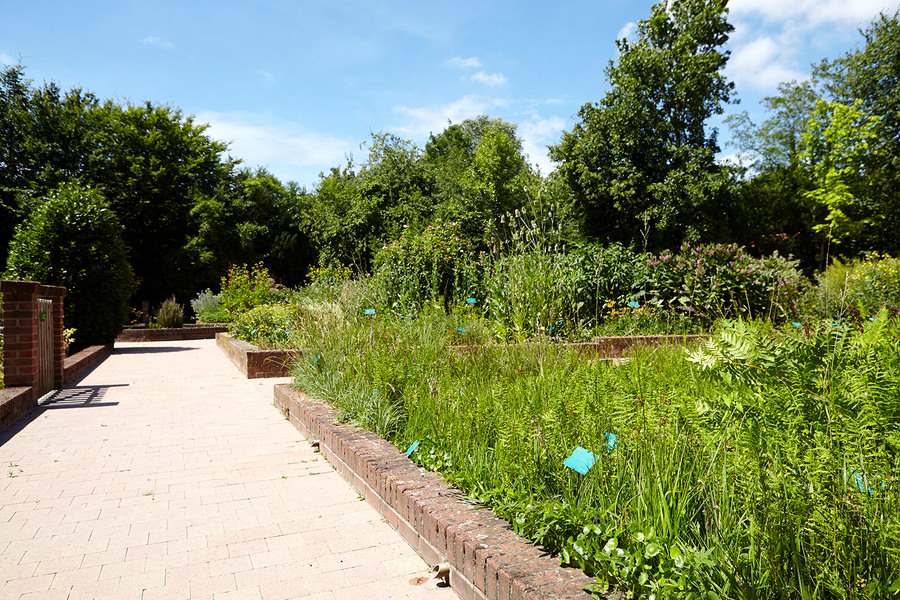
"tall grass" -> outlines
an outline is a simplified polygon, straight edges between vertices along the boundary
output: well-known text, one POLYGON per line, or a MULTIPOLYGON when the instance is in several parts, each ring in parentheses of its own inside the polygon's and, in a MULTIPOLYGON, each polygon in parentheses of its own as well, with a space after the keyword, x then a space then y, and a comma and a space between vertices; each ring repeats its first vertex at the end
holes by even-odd
MULTIPOLYGON (((459 317, 436 310, 416 318, 400 319, 342 309, 336 292, 303 314, 295 343, 308 350, 295 368, 295 385, 336 406, 346 419, 370 428, 405 449, 415 439, 421 444, 413 456, 507 518, 516 530, 598 577, 598 585, 626 588, 636 597, 721 598, 887 598, 900 588, 900 348, 900 326, 883 315, 859 331, 848 325, 782 331, 763 324, 723 326, 712 342, 688 355, 682 349, 661 348, 639 352, 622 367, 539 341, 527 346, 488 344, 459 349, 459 317), (578 444, 597 454, 597 461, 585 477, 563 467, 563 461, 578 444)), ((474 328, 463 334, 482 344, 492 339, 489 331, 474 328)))

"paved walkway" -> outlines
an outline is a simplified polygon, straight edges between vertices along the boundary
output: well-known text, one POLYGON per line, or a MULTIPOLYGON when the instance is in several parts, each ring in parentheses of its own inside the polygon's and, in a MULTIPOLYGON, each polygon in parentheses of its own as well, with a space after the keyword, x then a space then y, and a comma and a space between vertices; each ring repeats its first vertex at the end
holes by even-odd
POLYGON ((457 600, 453 591, 427 579, 428 567, 398 534, 337 473, 272 406, 272 385, 288 380, 244 380, 211 340, 116 345, 115 352, 93 371, 0 436, 0 600, 25 598, 56 599, 276 599, 299 598, 320 600, 410 598, 457 600))

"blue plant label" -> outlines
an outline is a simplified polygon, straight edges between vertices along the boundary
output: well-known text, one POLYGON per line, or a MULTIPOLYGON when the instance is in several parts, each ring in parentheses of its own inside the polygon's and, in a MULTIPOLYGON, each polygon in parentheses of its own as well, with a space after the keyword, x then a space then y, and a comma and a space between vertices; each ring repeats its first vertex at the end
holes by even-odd
POLYGON ((873 322, 877 319, 874 317, 869 317, 868 320, 872 322, 873 322))
POLYGON ((250 335, 256 335, 258 333, 258 329, 255 329, 250 332, 250 335))
POLYGON ((597 457, 596 455, 582 447, 578 446, 564 462, 563 465, 583 475, 587 473, 596 461, 597 457))
POLYGON ((415 440, 409 447, 406 451, 406 455, 409 457, 419 446, 419 440, 415 440))
POLYGON ((320 354, 316 356, 314 360, 314 364, 317 364, 320 359, 322 358, 320 354))
POLYGON ((466 332, 466 328, 462 326, 460 326, 456 329, 461 333, 465 333, 466 332))
POLYGON ((473 305, 477 303, 477 299, 473 297, 466 299, 466 303, 470 305, 473 305))
POLYGON ((606 432, 604 436, 608 450, 612 450, 616 449, 617 445, 617 437, 615 434, 606 432))
POLYGON ((635 301, 631 301, 630 303, 629 301, 629 306, 632 308, 640 308, 640 303, 635 301))
POLYGON ((792 322, 792 325, 795 327, 801 327, 801 323, 797 322, 792 322))
POLYGON ((374 308, 368 308, 370 309, 365 309, 365 315, 375 315, 376 313, 376 312, 374 308))

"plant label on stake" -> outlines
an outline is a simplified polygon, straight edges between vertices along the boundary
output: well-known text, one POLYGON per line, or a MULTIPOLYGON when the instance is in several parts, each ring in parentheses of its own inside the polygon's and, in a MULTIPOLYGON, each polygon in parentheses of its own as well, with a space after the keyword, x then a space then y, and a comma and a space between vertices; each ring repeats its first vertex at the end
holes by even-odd
POLYGON ((617 436, 612 433, 604 432, 604 438, 606 442, 608 450, 615 450, 617 445, 617 436))
POLYGON ((368 308, 370 309, 365 309, 365 315, 373 316, 377 313, 376 312, 374 308, 368 308))
POLYGON ((597 456, 591 452, 580 446, 578 446, 564 462, 563 465, 583 475, 586 474, 597 460, 597 456))
POLYGON ((409 447, 406 451, 406 455, 409 457, 419 446, 419 440, 415 440, 409 447))
POLYGON ((473 305, 477 303, 477 299, 473 297, 469 297, 471 298, 467 298, 466 301, 467 305, 473 305))

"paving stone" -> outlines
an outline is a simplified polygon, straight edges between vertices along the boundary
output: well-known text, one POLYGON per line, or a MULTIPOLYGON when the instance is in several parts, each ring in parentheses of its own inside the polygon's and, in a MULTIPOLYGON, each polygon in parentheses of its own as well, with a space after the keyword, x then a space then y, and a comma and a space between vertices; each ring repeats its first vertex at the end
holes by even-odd
MULTIPOLYGON (((244 379, 211 340, 119 344, 104 362, 23 419, 13 434, 0 433, 0 464, 15 464, 20 474, 0 480, 0 599, 65 598, 261 600, 271 598, 340 599, 351 598, 457 598, 452 589, 438 587, 432 579, 422 584, 416 574, 427 575, 428 566, 359 494, 322 458, 272 404, 272 386, 288 379, 244 379)), ((383 451, 363 433, 355 435, 371 444, 369 475, 376 478, 383 451)))

